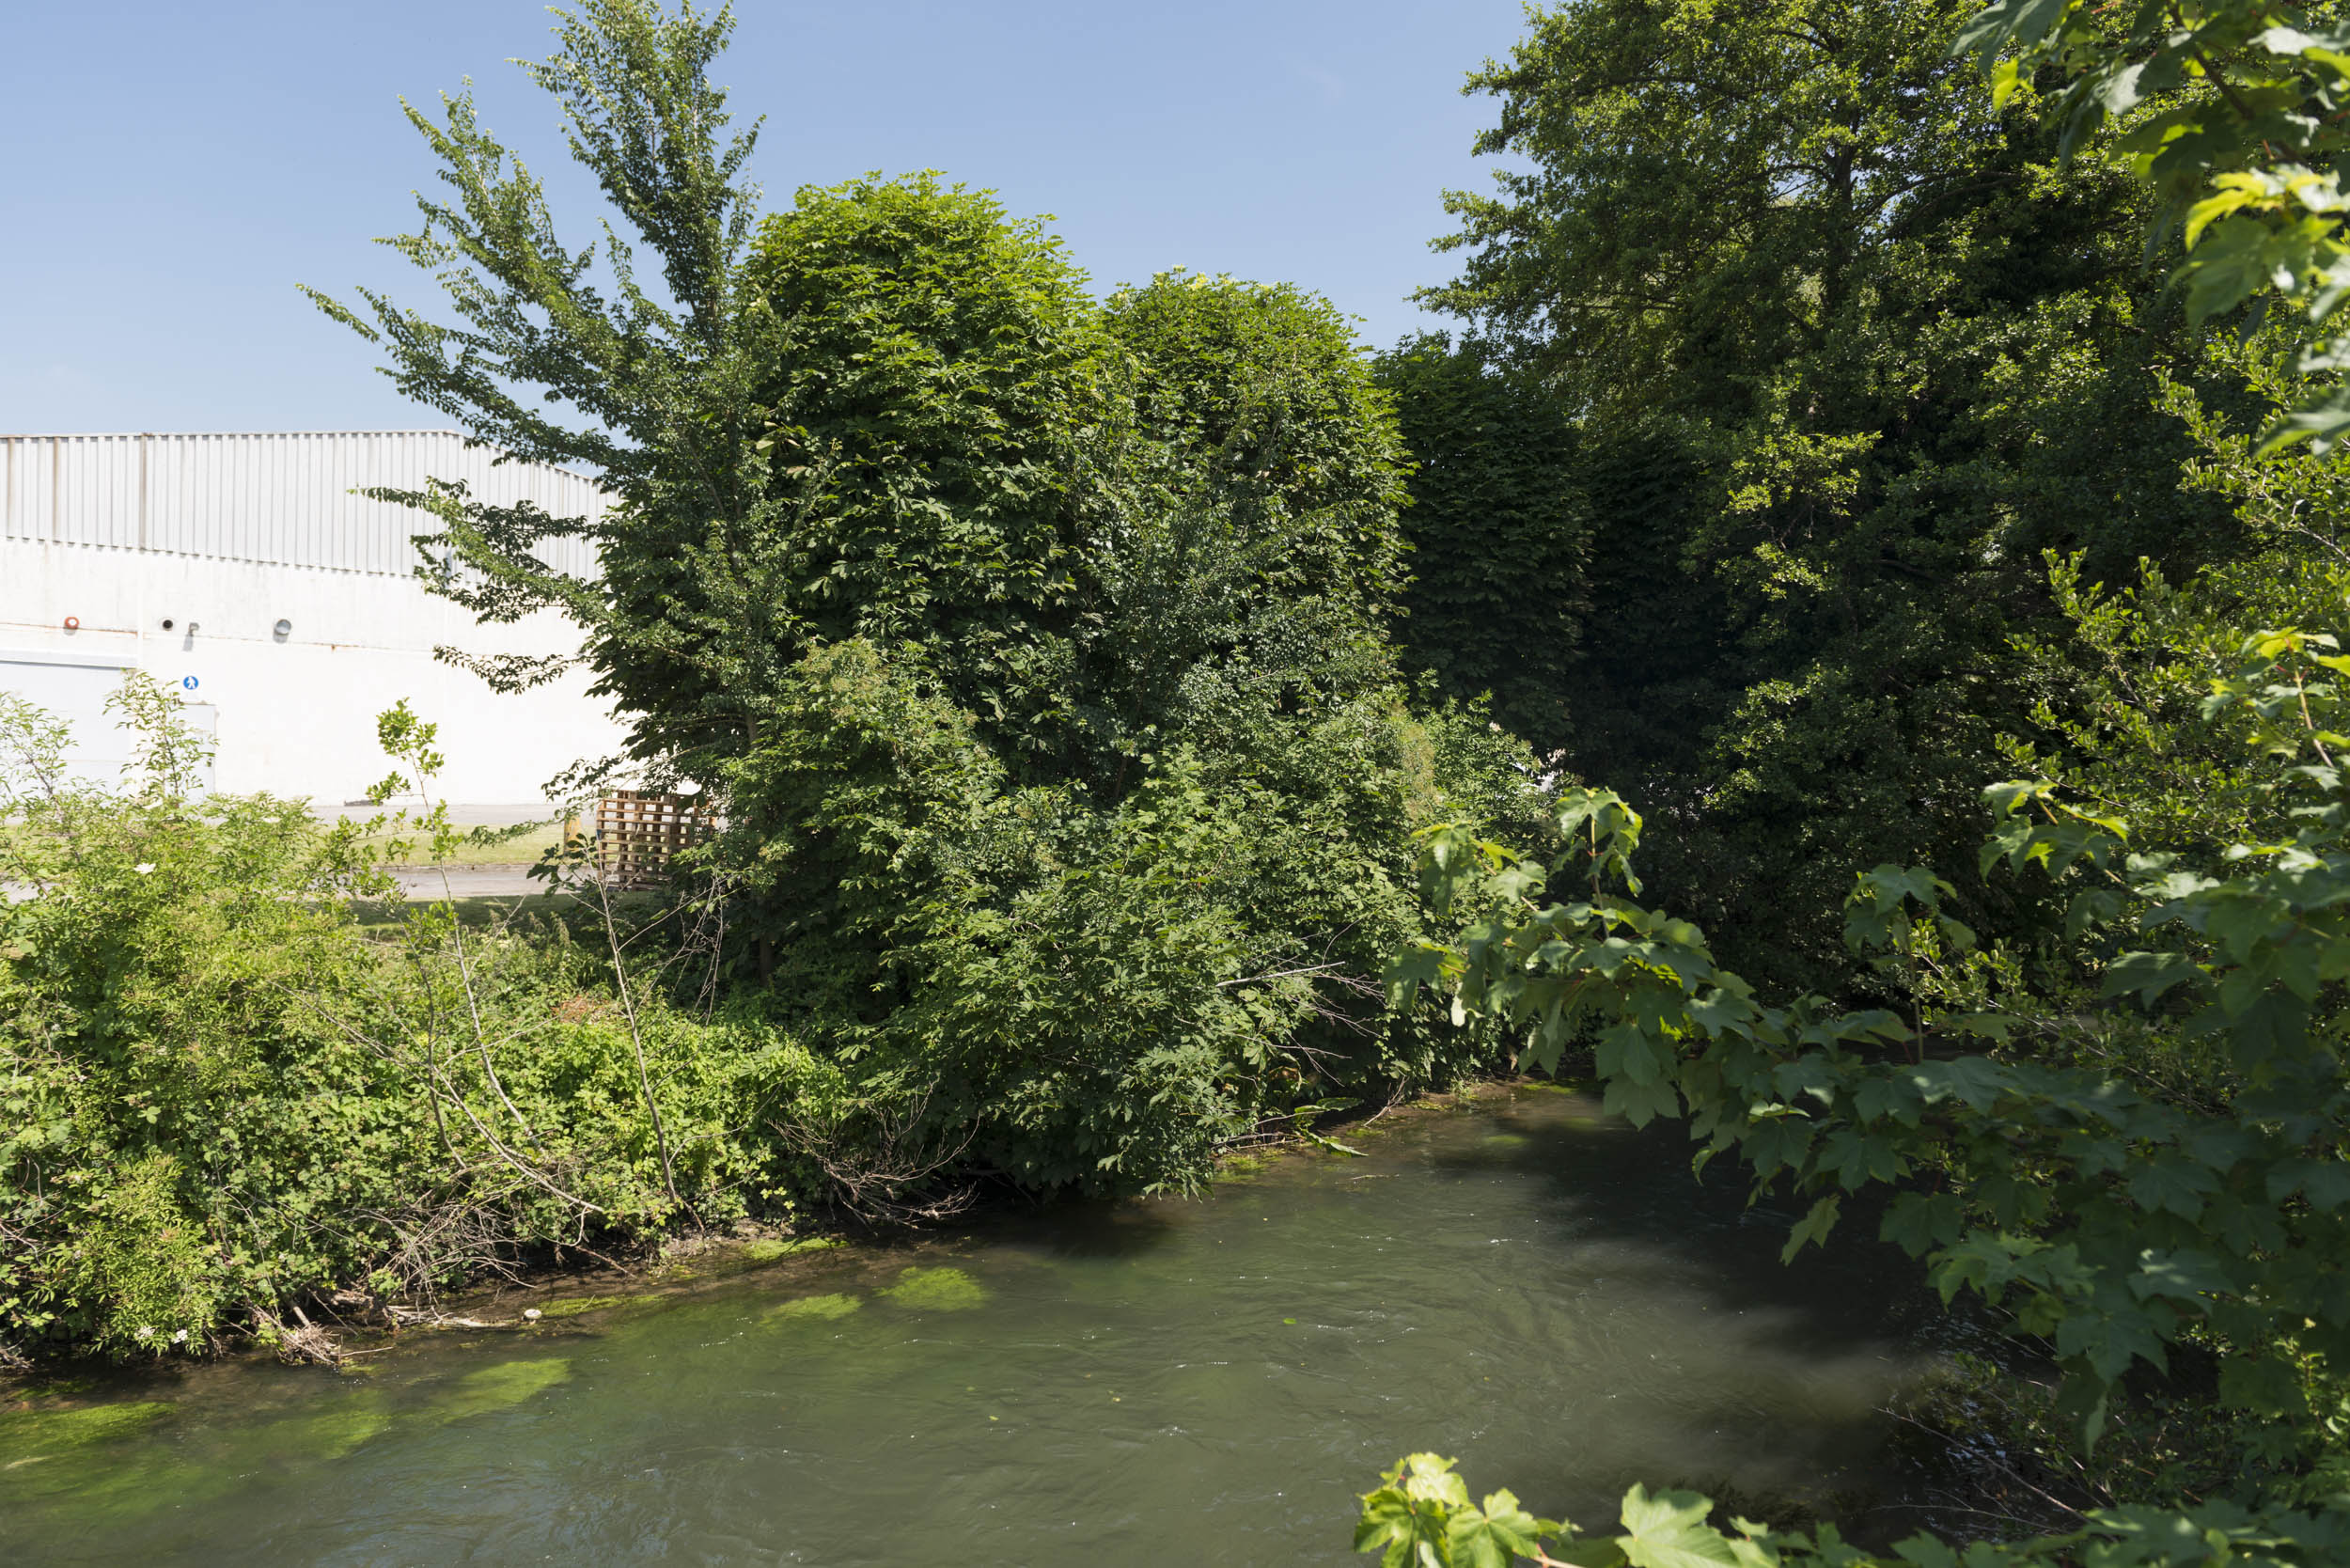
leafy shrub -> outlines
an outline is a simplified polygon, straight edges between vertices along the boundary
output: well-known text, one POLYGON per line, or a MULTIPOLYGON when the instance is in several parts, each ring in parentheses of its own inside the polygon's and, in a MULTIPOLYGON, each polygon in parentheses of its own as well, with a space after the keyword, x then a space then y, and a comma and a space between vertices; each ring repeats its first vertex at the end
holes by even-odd
POLYGON ((1528 795, 1521 750, 1457 713, 1418 726, 1377 691, 1301 723, 1233 702, 1215 749, 1177 742, 1136 759, 1135 781, 1108 807, 1077 783, 1013 785, 971 716, 939 697, 918 651, 854 641, 822 651, 794 671, 770 711, 766 744, 730 771, 725 788, 738 821, 758 824, 714 844, 712 863, 791 903, 767 1006, 839 1060, 868 1100, 851 1138, 876 1139, 889 1121, 931 1151, 928 1171, 969 1162, 1029 1185, 1119 1191, 1188 1186, 1205 1178, 1215 1144, 1264 1114, 1333 1087, 1422 1083, 1467 1071, 1470 1058, 1386 1011, 1368 980, 1385 949, 1415 931, 1418 906, 1399 851, 1414 815, 1446 799, 1444 782, 1493 810, 1528 795))
MULTIPOLYGON (((176 696, 133 676, 116 702, 141 737, 145 761, 121 791, 73 784, 61 769, 63 729, 16 698, 0 698, 0 878, 13 892, 0 911, 0 1343, 92 1348, 111 1354, 202 1349, 232 1326, 269 1332, 287 1311, 344 1289, 367 1297, 421 1294, 554 1248, 605 1246, 650 1233, 687 1207, 721 1220, 753 1207, 785 1215, 807 1182, 758 1129, 767 1106, 822 1090, 822 1071, 803 1049, 750 1018, 682 1014, 638 980, 632 1026, 607 960, 552 923, 538 934, 465 932, 446 905, 371 930, 354 896, 386 891, 358 853, 364 825, 320 829, 300 801, 189 797, 191 738, 177 723, 176 696), (634 1058, 640 1041, 672 1159, 663 1160, 634 1058)), ((428 756, 431 733, 404 720, 386 729, 414 757, 428 756)))
POLYGON ((726 756, 679 754, 726 802, 727 832, 701 855, 725 893, 742 976, 769 993, 763 1006, 842 1069, 850 1099, 781 1125, 876 1213, 933 1213, 963 1175, 986 1170, 1031 1187, 1181 1189, 1205 1178, 1217 1140, 1331 1090, 1411 1086, 1468 1070, 1479 1047, 1386 1012, 1375 980, 1386 952, 1418 928, 1405 837, 1433 809, 1518 813, 1537 792, 1525 751, 1463 708, 1411 711, 1386 632, 1400 561, 1398 450, 1390 410, 1335 310, 1299 290, 1171 274, 1094 307, 1050 241, 983 198, 924 178, 810 191, 767 225, 747 274, 785 322, 771 387, 794 521, 755 569, 776 591, 736 629, 767 637, 774 673, 727 688, 744 727, 726 756))
MULTIPOLYGON (((2221 1495, 2187 1490, 2185 1470, 2165 1466, 2061 1536, 1966 1551, 1966 1562, 2329 1562, 2350 1546, 2350 1080, 2343 1072, 2342 980, 2350 973, 2350 783, 2337 759, 2350 723, 2349 661, 2333 633, 2290 630, 2244 635, 2201 705, 2245 792, 2244 814, 2280 828, 2265 840, 2145 848, 2114 807, 2051 773, 1987 791, 1998 823, 1981 869, 2045 876, 2065 906, 2070 944, 2040 952, 2034 973, 1948 916, 1950 886, 1926 870, 1882 866, 1860 875, 1847 904, 1846 943, 1902 970, 1912 1010, 1843 1012, 1813 997, 1775 1008, 1716 962, 1698 927, 1630 902, 1640 820, 1611 794, 1571 792, 1561 822, 1583 841, 1548 869, 1455 828, 1431 836, 1427 870, 1440 896, 1468 888, 1513 908, 1399 964, 1400 991, 1441 980, 1465 1011, 1522 1030, 1538 1062, 1587 1042, 1611 1106, 1637 1121, 1686 1115, 1705 1158, 1734 1154, 1758 1182, 1811 1200, 1786 1255, 1827 1234, 1849 1193, 1889 1184, 1881 1234, 1920 1259, 1946 1300, 1972 1292, 2049 1346, 2067 1374, 2055 1408, 2084 1454, 2095 1448, 2133 1366, 2163 1373, 2178 1347, 2210 1359, 2217 1373, 2196 1467, 2227 1478, 2221 1495)), ((1369 1497, 1362 1542, 1402 1562, 1425 1541, 1438 1561, 1504 1561, 1568 1530, 1527 1516, 1505 1493, 1476 1508, 1446 1462, 1421 1454, 1369 1497)), ((1567 1548, 1574 1561, 1864 1561, 1825 1531, 1816 1541, 1739 1522, 1734 1539, 1708 1523, 1704 1497, 1637 1491, 1624 1502, 1625 1536, 1567 1548)), ((2146 792, 2174 760, 2167 745, 2104 759, 2090 779, 2146 792)), ((1955 1563, 1953 1548, 1923 1536, 1895 1549, 1906 1563, 1955 1563)), ((2197 626, 2197 618, 2161 602, 2157 629, 2197 626)))

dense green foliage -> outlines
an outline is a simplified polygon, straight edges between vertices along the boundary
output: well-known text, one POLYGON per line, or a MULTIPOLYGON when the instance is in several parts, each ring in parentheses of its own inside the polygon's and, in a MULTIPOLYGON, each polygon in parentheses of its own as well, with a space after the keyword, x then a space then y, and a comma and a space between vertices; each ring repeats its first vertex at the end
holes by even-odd
MULTIPOLYGON (((1527 737, 1576 773, 1643 799, 1658 825, 1652 876, 1675 905, 1720 931, 1744 969, 1794 985, 1846 988, 1862 980, 1830 939, 1841 866, 1861 859, 1960 858, 1983 826, 1974 789, 1996 770, 1995 736, 2024 729, 2029 698, 2003 675, 2012 636, 2058 625, 2041 553, 2083 551, 2090 579, 2127 576, 2144 556, 2177 576, 2233 548, 2225 510, 2178 483, 2194 443, 2155 402, 2166 375, 2190 384, 2220 416, 2253 417, 2240 374, 2206 355, 2141 259, 2139 189, 2099 142, 2065 165, 2028 90, 1995 108, 1990 86, 1947 53, 1971 6, 1961 0, 1865 6, 1802 0, 1730 10, 1684 0, 1546 8, 1508 59, 1471 79, 1501 113, 1480 148, 1523 161, 1492 196, 1456 195, 1463 276, 1426 297, 1472 323, 1461 360, 1507 368, 1485 383, 1523 428, 1555 427, 1553 510, 1581 518, 1589 551, 1572 601, 1538 577, 1533 604, 1572 604, 1580 639, 1545 635, 1527 647, 1559 717, 1527 737)), ((1443 449, 1423 504, 1406 514, 1426 581, 1516 584, 1532 569, 1504 529, 1489 554, 1453 521, 1464 481, 1443 449)), ((1403 635, 1421 663, 1505 666, 1468 628, 1416 617, 1403 635)), ((1989 929, 2026 933, 2043 911, 1998 906, 1969 888, 1967 917, 1989 929)), ((1401 377, 1406 428, 1447 416, 1415 410, 1416 385, 1450 398, 1468 363, 1447 377, 1401 377)), ((1545 461, 1514 447, 1478 481, 1510 491, 1545 461)))
MULTIPOLYGON (((773 530, 730 537, 633 527, 604 549, 605 573, 634 635, 752 645, 749 663, 711 673, 713 695, 751 714, 778 675, 816 647, 854 636, 922 650, 959 703, 1040 745, 1058 718, 1037 691, 1036 667, 1075 615, 1073 578, 1084 548, 1082 501, 1072 483, 1080 432, 1104 420, 1105 338, 1079 274, 1034 223, 1010 224, 995 201, 924 177, 801 192, 793 207, 760 224, 739 284, 776 323, 756 389, 773 530)), ((618 686, 628 653, 596 651, 627 710, 674 718, 682 703, 660 686, 618 686)), ((759 741, 748 734, 728 744, 705 737, 675 746, 666 762, 693 776, 759 741)))
MULTIPOLYGON (((654 1235, 687 1209, 716 1222, 756 1210, 781 1218, 822 1184, 762 1123, 774 1104, 821 1104, 832 1076, 787 1039, 742 1021, 682 1014, 647 980, 618 989, 610 955, 553 922, 534 933, 464 930, 446 905, 385 928, 358 918, 387 889, 361 854, 367 823, 321 832, 300 801, 189 798, 191 737, 177 728, 177 696, 133 679, 119 700, 149 742, 146 766, 123 792, 72 786, 59 769, 62 729, 13 698, 0 698, 0 877, 19 894, 0 906, 0 1351, 203 1352, 239 1329, 270 1338, 339 1291, 347 1304, 426 1300, 487 1270, 654 1235)), ((431 737, 397 714, 386 735, 425 761, 431 737)))
POLYGON ((1326 301, 1290 285, 1262 285, 1178 272, 1115 292, 1106 303, 1107 327, 1131 355, 1134 394, 1144 424, 1209 494, 1232 507, 1236 523, 1265 555, 1259 567, 1271 591, 1286 599, 1327 601, 1369 619, 1384 614, 1402 580, 1393 511, 1404 500, 1397 436, 1387 400, 1376 385, 1344 318, 1326 301))
POLYGON ((1433 835, 1425 872, 1438 896, 1467 887, 1517 905, 1398 966, 1402 988, 1441 980, 1465 1013, 1522 1028, 1537 1059, 1588 1046, 1613 1105, 1637 1119, 1687 1116, 1704 1161, 1731 1154, 1758 1184, 1810 1199, 1787 1254, 1826 1235, 1849 1195, 1885 1186, 1881 1234, 1920 1258, 1946 1298, 1976 1294, 2065 1368, 2054 1410, 1987 1405, 2088 1486, 2076 1527, 2034 1540, 1958 1547, 1923 1534, 1872 1555, 1825 1528, 1810 1537, 1718 1518, 1703 1497, 1633 1489, 1612 1538, 1532 1517, 1505 1491, 1476 1504, 1446 1459, 1416 1454, 1367 1497, 1357 1544, 1394 1563, 2326 1563, 2350 1555, 2349 1292, 2350 1128, 2341 984, 2350 974, 2350 810, 2340 759, 2350 743, 2350 561, 2338 536, 2344 467, 2325 455, 2263 464, 2256 454, 2312 434, 2322 454, 2343 422, 2330 358, 2335 177, 2292 162, 2330 150, 2345 58, 2295 10, 2240 3, 2098 9, 2062 0, 2000 0, 1967 31, 1989 60, 2012 38, 2027 52, 1994 68, 1995 105, 2045 91, 2067 151, 2094 167, 2111 133, 2155 186, 2154 240, 2184 219, 2186 314, 2202 321, 2271 290, 2307 312, 2166 366, 2150 401, 2191 447, 2146 474, 2229 515, 2215 560, 2142 558, 2124 573, 2087 536, 2044 557, 2061 629, 2018 625, 1982 673, 2009 684, 2013 729, 1990 739, 2014 777, 1984 791, 1993 830, 1978 862, 1986 887, 2028 898, 2060 918, 2011 925, 1990 945, 1952 914, 1959 889, 1926 869, 1881 863, 1846 899, 1845 943, 1895 1006, 1854 1011, 1813 997, 1777 1007, 1716 960, 1700 927, 1633 902, 1640 818, 1608 791, 1572 793, 1560 818, 1585 843, 1550 867, 1449 829, 1433 835), (2154 1464, 2108 1463, 2115 1428, 2124 1447, 2154 1464))
MULTIPOLYGON (((1889 1184, 1881 1233, 1921 1258, 1946 1299, 1972 1291, 2049 1344, 2068 1370, 2067 1403, 2092 1446, 2133 1364, 2166 1370, 2177 1345, 2217 1364, 2216 1435, 2231 1449, 2227 1493, 2174 1515, 2163 1497, 2092 1512, 2077 1532, 1966 1560, 2071 1561, 2089 1543, 2115 1544, 2098 1561, 2326 1561, 2350 1540, 2345 1447, 2350 1119, 2336 984, 2350 972, 2350 811, 2332 755, 2350 721, 2340 635, 2307 629, 2245 637, 2202 706, 2217 729, 2207 748, 2236 762, 2235 803, 2287 825, 2268 840, 2150 853, 2106 799, 2078 798, 2060 776, 1993 786, 2001 823, 1982 855, 1982 870, 2044 875, 2068 896, 2070 949, 2029 978, 2013 952, 1987 951, 1943 907, 1950 886, 1927 870, 1883 866, 1861 875, 1847 904, 1846 943, 1909 976, 1914 1011, 1842 1012, 1811 999, 1774 1008, 1715 960, 1699 928, 1624 898, 1641 820, 1611 793, 1575 792, 1562 805, 1561 825, 1586 840, 1548 869, 1454 829, 1435 833, 1425 863, 1439 901, 1469 888, 1515 907, 1398 967, 1404 990, 1441 978, 1467 1013, 1515 1025, 1541 1064, 1588 1039, 1610 1105, 1637 1121, 1685 1115, 1707 1157, 1734 1153, 1764 1189, 1783 1184, 1812 1202, 1787 1247, 1790 1258, 1835 1226, 1845 1195, 1889 1184)), ((1365 1545, 1508 1530, 1498 1563, 1562 1527, 1524 1518, 1505 1494, 1476 1510, 1438 1461, 1424 1455, 1368 1504, 1365 1545)), ((1736 1561, 1699 1497, 1635 1493, 1616 1555, 1576 1560, 1672 1561, 1644 1532, 1658 1527, 1700 1560, 1736 1561)), ((1755 1561, 1811 1561, 1812 1543, 1741 1524, 1755 1561)), ((2168 747, 2102 758, 2104 774, 2133 761, 2140 786, 2167 770, 2168 747)), ((1904 1562, 1954 1562, 1949 1548, 1921 1538, 1897 1553, 1904 1562)), ((2335 572, 2331 619, 2342 624, 2350 575, 2335 572)), ((1817 1543, 1824 1560, 1852 1560, 1829 1533, 1817 1543)))
POLYGON ((1457 351, 1443 337, 1422 337, 1381 358, 1379 379, 1395 396, 1402 437, 1414 461, 1405 529, 1415 550, 1399 639, 1443 690, 1463 700, 1490 694, 1493 713, 1508 729, 1548 748, 1590 721, 1566 708, 1588 613, 1589 521, 1574 431, 1559 400, 1489 361, 1473 342, 1457 351))
POLYGON ((2326 450, 2350 427, 2350 394, 2340 388, 2338 372, 2350 363, 2334 323, 2350 274, 2342 176, 2350 147, 2342 111, 2350 95, 2350 37, 2336 3, 2284 4, 2275 0, 2198 0, 2105 9, 2075 0, 1997 0, 1971 22, 1962 41, 1987 69, 1997 102, 2046 77, 2055 90, 2048 115, 2070 155, 2110 129, 2160 203, 2154 232, 2181 231, 2188 253, 2175 271, 2191 319, 2206 321, 2255 301, 2255 321, 2275 302, 2286 306, 2280 328, 2295 373, 2325 377, 2268 429, 2268 450, 2306 439, 2326 450))
MULTIPOLYGON (((1079 444, 1084 466, 1057 492, 1065 525, 1036 605, 974 579, 952 636, 926 637, 892 622, 885 587, 855 598, 862 618, 810 649, 752 702, 757 740, 713 780, 729 804, 729 830, 709 854, 767 951, 776 1007, 852 1063, 868 1100, 854 1137, 893 1129, 916 1152, 907 1169, 942 1168, 955 1151, 1026 1184, 1132 1190, 1197 1183, 1216 1143, 1303 1097, 1442 1078, 1466 1066, 1379 1003, 1377 971, 1417 920, 1402 839, 1440 798, 1507 815, 1531 798, 1510 741, 1480 735, 1463 712, 1406 713, 1382 631, 1397 542, 1395 439, 1383 401, 1328 306, 1292 290, 1171 274, 1118 295, 1092 326, 1140 396, 1079 444)), ((971 234, 915 227, 889 277, 959 265, 929 253, 1012 243, 995 217, 971 234)), ((1020 361, 1023 388, 1067 386, 1066 408, 1099 395, 1098 368, 1035 354, 1020 361)), ((927 615, 955 615, 953 572, 899 528, 927 615)), ((925 183, 862 187, 854 199, 925 212, 969 199, 925 183)), ((948 442, 918 431, 903 436, 902 465, 933 476, 948 442)), ((863 428, 895 431, 925 403, 911 385, 863 428)), ((1010 451, 969 417, 965 400, 952 437, 995 458, 1010 451)), ((961 389, 967 355, 911 359, 961 389)), ((941 347, 910 309, 901 342, 941 347)), ((846 481, 808 510, 812 525, 850 494, 846 481)), ((989 352, 1015 356, 1025 340, 998 331, 989 352)), ((802 371, 822 387, 849 374, 837 367, 802 371)), ((849 314, 862 325, 888 316, 870 305, 849 314)))
MULTIPOLYGON (((1783 1185, 1811 1201, 1787 1252, 1825 1236, 1848 1194, 1889 1184, 1881 1233, 1921 1258, 1945 1298, 1974 1292, 2063 1362, 2075 1443, 2094 1446, 2135 1363, 2164 1372, 2183 1354, 2215 1370, 2202 1418, 2222 1482, 2214 1496, 2123 1497, 2062 1537, 1966 1560, 2069 1561, 2094 1542, 2118 1543, 2100 1561, 2328 1560, 2350 1541, 2343 1359, 2350 1355, 2350 1162, 2339 982, 2350 970, 2350 814, 2335 757, 2350 726, 2348 571, 2323 572, 2322 619, 2296 631, 2231 633, 2247 609, 2308 600, 2308 578, 2214 580, 2183 596, 2151 588, 2131 603, 2071 596, 2086 637, 2135 688, 2096 704, 2110 726, 2073 777, 2062 757, 1987 792, 2000 823, 1981 856, 1986 875, 2044 877, 2065 898, 2067 940, 2033 952, 1979 949, 1975 933, 1945 912, 1951 886, 1927 870, 1881 866, 1860 876, 1847 904, 1845 942, 1901 978, 1910 1009, 1844 1012, 1813 999, 1774 1008, 1715 960, 1700 929, 1624 898, 1641 820, 1607 792, 1571 794, 1560 822, 1585 842, 1547 869, 1453 829, 1434 836, 1426 867, 1440 900, 1469 887, 1515 908, 1399 968, 1402 986, 1442 979, 1468 1012, 1521 1027, 1538 1062, 1587 1041, 1611 1105, 1637 1121, 1685 1115, 1707 1157, 1732 1153, 1764 1188, 1783 1185), (2200 799, 2177 792, 2182 763, 2204 771, 2200 799), (2120 813, 2151 806, 2154 832, 2140 835, 2120 813)), ((1480 1512, 1423 1455, 1402 1490, 1442 1501, 1432 1513, 1372 1497, 1399 1542, 1413 1529, 1464 1530, 1480 1512)), ((1669 1502, 1684 1551, 1715 1540, 1702 1499, 1673 1494, 1626 1500, 1626 1560, 1657 1560, 1634 1515, 1669 1502)), ((1756 1545, 1757 1561, 1811 1561, 1800 1537, 1756 1545)), ((1898 1554, 1919 1564, 1953 1560, 1946 1547, 1919 1540, 1898 1554)))

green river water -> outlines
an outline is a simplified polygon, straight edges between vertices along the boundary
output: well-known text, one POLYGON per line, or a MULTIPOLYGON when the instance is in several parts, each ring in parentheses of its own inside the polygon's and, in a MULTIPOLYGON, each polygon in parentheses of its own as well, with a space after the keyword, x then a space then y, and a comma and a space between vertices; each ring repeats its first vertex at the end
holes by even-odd
POLYGON ((1147 1201, 1008 1215, 901 1247, 839 1247, 668 1284, 521 1330, 412 1334, 356 1375, 239 1363, 102 1390, 97 1403, 0 1414, 0 1561, 11 1564, 912 1564, 916 1566, 1347 1563, 1355 1497, 1399 1454, 1426 1448, 1457 1456, 1479 1491, 1510 1485, 1530 1508, 1605 1523, 1633 1479, 1809 1504, 1861 1524, 1897 1500, 1880 1405, 1912 1365, 1874 1250, 1862 1247, 1783 1271, 1784 1217, 1747 1212, 1732 1180, 1693 1188, 1678 1128, 1631 1134, 1577 1096, 1528 1090, 1386 1120, 1358 1139, 1368 1158, 1291 1154, 1198 1201, 1147 1201))

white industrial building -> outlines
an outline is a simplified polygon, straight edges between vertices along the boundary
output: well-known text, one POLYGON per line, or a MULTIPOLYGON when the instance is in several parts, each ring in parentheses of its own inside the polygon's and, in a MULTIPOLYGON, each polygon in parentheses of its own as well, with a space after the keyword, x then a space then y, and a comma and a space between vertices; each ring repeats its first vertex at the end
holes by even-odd
MULTIPOLYGON (((621 731, 579 670, 525 695, 496 695, 473 674, 434 661, 434 647, 540 655, 577 651, 577 629, 550 611, 509 626, 485 626, 419 585, 412 536, 432 530, 430 516, 353 494, 367 486, 421 490, 427 478, 465 481, 476 498, 508 505, 527 498, 556 517, 599 514, 605 499, 591 480, 548 465, 508 461, 448 431, 0 435, 0 685, 73 721, 75 771, 112 783, 125 749, 102 707, 126 668, 142 669, 181 690, 195 720, 215 734, 214 790, 305 796, 331 814, 390 771, 375 739, 375 715, 401 698, 440 728, 444 797, 458 804, 538 803, 547 781, 577 760, 613 754, 621 731)), ((585 544, 564 541, 552 564, 591 572, 585 544)))

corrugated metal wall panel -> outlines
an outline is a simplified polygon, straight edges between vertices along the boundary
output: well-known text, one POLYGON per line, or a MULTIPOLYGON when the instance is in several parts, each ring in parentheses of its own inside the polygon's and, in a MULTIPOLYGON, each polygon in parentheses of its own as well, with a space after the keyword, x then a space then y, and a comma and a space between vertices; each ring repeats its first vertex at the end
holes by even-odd
MULTIPOLYGON (((527 499, 557 518, 600 515, 606 500, 592 480, 537 463, 496 463, 493 450, 469 447, 451 431, 220 434, 0 435, 0 537, 406 576, 417 562, 410 537, 433 527, 430 516, 351 494, 359 487, 423 488, 427 477, 464 481, 476 498, 507 506, 527 499)), ((592 551, 577 541, 554 545, 552 566, 584 576, 594 570, 592 551)))

